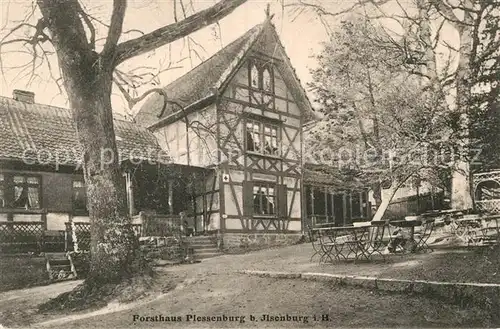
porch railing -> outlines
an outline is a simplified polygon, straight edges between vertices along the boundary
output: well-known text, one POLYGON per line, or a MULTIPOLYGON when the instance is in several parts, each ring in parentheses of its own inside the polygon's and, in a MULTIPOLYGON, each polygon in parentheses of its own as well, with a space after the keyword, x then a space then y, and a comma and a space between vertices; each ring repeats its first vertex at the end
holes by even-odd
POLYGON ((500 214, 500 199, 494 199, 492 200, 476 200, 475 203, 476 209, 478 212, 485 213, 496 214, 500 214))
POLYGON ((182 231, 182 217, 178 215, 146 214, 142 213, 140 216, 142 224, 143 232, 142 236, 177 236, 181 235, 182 231))
MULTIPOLYGON (((58 231, 49 231, 45 230, 44 222, 33 222, 5 221, 0 223, 0 253, 6 254, 15 253, 23 253, 58 252, 75 250, 75 241, 79 250, 90 250, 91 223, 87 222, 65 222, 66 229, 58 231)), ((183 232, 182 222, 183 218, 178 215, 165 215, 153 214, 147 215, 141 214, 141 224, 132 224, 132 228, 137 236, 181 236, 183 232)))
MULTIPOLYGON (((91 224, 87 222, 66 222, 66 245, 65 250, 75 250, 75 241, 77 246, 78 250, 90 250, 91 234, 91 224)), ((142 236, 142 224, 132 224, 132 228, 136 236, 142 236)))
POLYGON ((8 221, 6 222, 0 222, 0 252, 5 253, 18 253, 39 252, 41 249, 43 241, 44 229, 44 222, 24 222, 8 221))

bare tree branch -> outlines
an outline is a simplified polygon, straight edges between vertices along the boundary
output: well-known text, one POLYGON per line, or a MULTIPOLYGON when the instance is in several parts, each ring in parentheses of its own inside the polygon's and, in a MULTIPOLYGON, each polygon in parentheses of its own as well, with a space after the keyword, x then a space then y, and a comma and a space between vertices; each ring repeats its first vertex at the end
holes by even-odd
MULTIPOLYGON (((44 21, 51 32, 55 47, 60 51, 64 50, 69 53, 77 53, 81 56, 90 57, 92 50, 86 36, 85 29, 79 14, 80 5, 77 0, 67 0, 62 2, 55 0, 39 0, 38 5, 44 18, 44 21)), ((80 64, 75 62, 73 65, 80 64)))
POLYGON ((222 0, 209 8, 194 14, 179 22, 165 26, 135 39, 123 42, 117 46, 115 64, 116 65, 130 58, 143 54, 172 42, 192 33, 206 26, 214 23, 228 15, 235 9, 248 0, 222 0))
POLYGON ((463 27, 464 22, 459 19, 452 10, 454 9, 442 0, 429 0, 432 5, 437 9, 440 15, 441 15, 455 28, 460 31, 463 27))
POLYGON ((330 12, 323 7, 319 5, 305 2, 303 0, 299 0, 299 2, 297 3, 283 5, 283 7, 290 7, 302 8, 307 8, 311 9, 321 16, 327 16, 334 17, 343 15, 349 13, 353 12, 355 9, 360 8, 364 6, 369 4, 377 6, 381 6, 387 3, 392 0, 357 0, 356 3, 346 9, 334 12, 330 12))
POLYGON ((113 0, 113 9, 110 26, 104 47, 101 53, 101 57, 104 65, 107 65, 113 63, 113 60, 117 46, 118 41, 122 33, 123 24, 125 13, 127 6, 127 0, 113 0))
POLYGON ((96 37, 96 31, 94 26, 91 21, 91 20, 84 10, 79 2, 78 3, 80 15, 85 22, 90 32, 89 45, 90 43, 91 49, 95 49, 96 37))
POLYGON ((137 97, 132 97, 129 93, 124 87, 123 85, 127 83, 124 78, 119 71, 115 71, 116 75, 113 79, 113 81, 117 86, 125 98, 127 102, 130 110, 139 102, 145 99, 149 95, 153 93, 157 93, 163 96, 164 103, 162 108, 160 112, 161 113, 160 117, 164 112, 168 104, 172 104, 182 110, 183 106, 179 103, 175 101, 167 99, 169 98, 165 90, 161 88, 154 88, 150 89, 142 94, 141 96, 137 97))

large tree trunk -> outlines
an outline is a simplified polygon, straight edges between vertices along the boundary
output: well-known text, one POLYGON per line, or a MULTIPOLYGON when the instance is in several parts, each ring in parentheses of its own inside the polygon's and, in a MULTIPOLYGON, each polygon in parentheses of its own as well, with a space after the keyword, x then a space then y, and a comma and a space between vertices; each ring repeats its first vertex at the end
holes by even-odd
MULTIPOLYGON (((470 60, 470 53, 472 49, 472 27, 466 27, 464 26, 460 32, 460 38, 459 59, 456 74, 456 88, 457 92, 456 101, 456 108, 459 114, 459 120, 460 134, 458 159, 454 164, 454 170, 452 176, 452 183, 451 204, 454 209, 469 209, 473 207, 470 178, 471 176, 469 158, 470 139, 469 134, 470 129, 469 124, 470 108, 469 101, 471 98, 471 87, 469 82, 471 73, 470 60)), ((469 13, 465 13, 464 22, 470 23, 469 13)))
MULTIPOLYGON (((469 123, 470 110, 469 101, 471 98, 470 74, 471 70, 470 65, 470 53, 472 49, 472 34, 471 27, 464 27, 460 34, 460 57, 458 64, 456 77, 457 85, 457 92, 456 103, 459 114, 460 138, 459 159, 455 162, 455 166, 452 178, 451 204, 454 209, 469 209, 473 207, 471 186, 470 181, 471 174, 470 170, 469 157, 470 140, 469 133, 470 128, 469 123)), ((466 13, 466 17, 470 14, 466 13)))
POLYGON ((462 210, 469 209, 473 208, 473 204, 471 192, 470 167, 468 161, 464 160, 458 160, 454 165, 452 176, 452 180, 451 201, 451 205, 453 209, 458 209, 462 210))
POLYGON ((100 55, 95 52, 95 37, 92 23, 78 0, 38 0, 37 3, 43 16, 36 28, 48 29, 52 43, 56 51, 62 76, 73 114, 79 141, 83 149, 83 168, 89 203, 89 209, 91 224, 91 265, 89 281, 101 284, 120 280, 128 274, 133 274, 135 262, 135 239, 127 212, 125 186, 121 173, 115 138, 112 114, 111 95, 113 70, 119 63, 177 40, 219 20, 229 14, 246 0, 223 0, 178 22, 163 27, 134 39, 119 43, 127 2, 123 0, 115 0, 105 44, 100 55))
POLYGON ((127 210, 125 184, 124 179, 121 173, 115 138, 110 98, 112 82, 110 72, 101 71, 97 72, 90 67, 82 68, 80 72, 76 72, 71 68, 61 65, 65 74, 66 88, 74 115, 79 141, 83 149, 83 167, 89 203, 88 205, 91 224, 91 259, 90 278, 99 278, 100 282, 114 281, 131 274, 131 268, 134 258, 134 244, 135 240, 127 210), (78 76, 78 80, 71 77, 78 76))
MULTIPOLYGON (((468 101, 471 95, 470 85, 468 81, 470 74, 470 53, 472 49, 472 26, 473 20, 470 12, 464 12, 463 25, 459 20, 447 16, 446 9, 438 5, 441 13, 445 15, 447 22, 451 24, 459 34, 460 39, 459 56, 458 65, 456 71, 456 110, 460 115, 460 120, 459 124, 461 129, 460 133, 459 150, 458 158, 454 162, 454 169, 452 177, 452 188, 451 195, 452 207, 456 209, 468 209, 473 207, 472 203, 470 177, 470 166, 468 160, 469 136, 469 124, 468 101)), ((430 46, 432 42, 431 20, 429 12, 429 0, 417 0, 416 4, 419 11, 420 26, 419 37, 426 45, 424 53, 425 66, 426 70, 425 73, 429 79, 429 83, 432 90, 438 101, 436 106, 444 105, 446 108, 446 96, 439 81, 439 77, 436 60, 436 53, 434 48, 430 46)), ((472 8, 473 6, 471 2, 467 0, 463 3, 464 8, 472 8)))
POLYGON ((134 259, 134 237, 127 212, 124 181, 120 171, 115 138, 110 95, 111 95, 113 66, 102 64, 101 57, 90 48, 85 36, 85 31, 79 16, 79 4, 74 0, 39 1, 40 8, 52 36, 52 41, 57 50, 58 60, 77 131, 77 137, 83 152, 83 168, 88 197, 91 228, 91 261, 90 274, 88 282, 102 284, 119 280, 131 273, 130 269, 134 259))

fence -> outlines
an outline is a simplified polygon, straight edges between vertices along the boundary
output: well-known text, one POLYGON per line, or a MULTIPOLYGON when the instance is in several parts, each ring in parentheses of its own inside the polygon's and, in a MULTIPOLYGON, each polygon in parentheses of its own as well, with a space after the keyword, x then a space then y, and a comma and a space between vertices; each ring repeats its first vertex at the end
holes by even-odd
MULTIPOLYGON (((0 222, 0 253, 21 253, 60 252, 69 251, 74 249, 75 237, 79 250, 90 250, 91 234, 91 225, 87 222, 65 222, 66 230, 56 231, 45 231, 43 222, 22 222, 8 221, 6 222, 0 222)), ((134 232, 136 236, 160 236, 164 237, 173 236, 180 236, 182 233, 182 217, 173 215, 159 215, 155 214, 147 215, 141 214, 141 220, 143 224, 131 224, 134 232)))
MULTIPOLYGON (((78 250, 90 250, 91 236, 91 224, 87 222, 72 222, 74 223, 66 222, 66 250, 74 250, 75 246, 74 242, 76 237, 76 239, 78 250)), ((131 224, 133 230, 136 236, 142 236, 142 224, 131 224)))
POLYGON ((181 223, 182 219, 181 216, 173 215, 160 215, 156 214, 146 215, 142 214, 141 217, 144 232, 143 236, 161 236, 165 237, 170 236, 177 236, 181 234, 181 223))
POLYGON ((43 243, 44 229, 43 222, 22 222, 9 221, 5 222, 0 222, 0 253, 17 253, 40 252, 42 248, 43 243))

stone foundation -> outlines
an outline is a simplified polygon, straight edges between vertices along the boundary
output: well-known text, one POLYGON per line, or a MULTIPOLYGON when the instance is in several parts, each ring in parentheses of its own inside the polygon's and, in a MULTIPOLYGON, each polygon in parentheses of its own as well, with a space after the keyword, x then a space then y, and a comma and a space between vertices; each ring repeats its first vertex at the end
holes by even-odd
POLYGON ((142 239, 140 248, 145 258, 151 260, 165 260, 177 262, 182 262, 186 256, 186 252, 187 244, 173 237, 147 237, 142 239))
POLYGON ((304 239, 303 235, 300 233, 222 233, 222 251, 226 253, 241 253, 254 250, 267 249, 265 248, 292 245, 298 243, 304 239))

